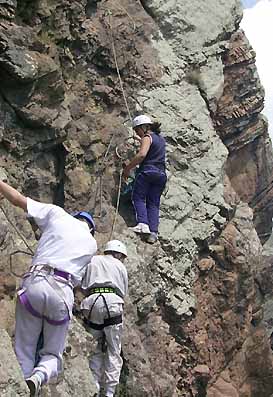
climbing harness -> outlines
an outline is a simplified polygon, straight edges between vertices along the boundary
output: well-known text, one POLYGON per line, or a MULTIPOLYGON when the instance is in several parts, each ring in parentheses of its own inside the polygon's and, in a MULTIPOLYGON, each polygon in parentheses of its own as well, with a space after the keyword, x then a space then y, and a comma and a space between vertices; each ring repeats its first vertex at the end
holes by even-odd
POLYGON ((109 287, 98 287, 94 288, 91 288, 90 293, 90 295, 94 294, 98 294, 98 295, 92 305, 88 314, 88 318, 84 317, 84 324, 90 328, 96 330, 103 331, 104 328, 108 326, 113 325, 121 324, 122 322, 122 316, 121 314, 116 316, 111 317, 111 315, 105 298, 103 294, 106 293, 115 293, 120 296, 117 292, 118 292, 115 288, 109 287), (91 321, 91 315, 94 307, 100 297, 102 297, 105 306, 107 311, 108 317, 102 324, 98 324, 91 321))
POLYGON ((117 293, 115 288, 109 287, 95 287, 90 289, 90 295, 98 293, 117 293))
POLYGON ((10 219, 7 213, 0 204, 0 208, 9 223, 26 246, 28 248, 29 252, 21 250, 17 250, 11 253, 9 258, 10 270, 11 274, 19 278, 23 278, 32 277, 33 279, 37 276, 43 276, 59 296, 63 300, 68 311, 68 315, 62 320, 52 320, 45 316, 40 314, 34 309, 29 300, 26 293, 28 288, 21 288, 17 293, 19 300, 33 316, 45 319, 49 323, 53 325, 59 325, 63 324, 68 321, 72 318, 72 310, 66 300, 65 294, 62 289, 55 280, 54 276, 58 277, 60 282, 64 282, 69 285, 73 288, 71 281, 71 276, 69 273, 55 269, 50 266, 46 265, 36 265, 31 267, 28 272, 20 275, 13 271, 13 267, 12 260, 13 256, 17 254, 23 254, 33 256, 34 252, 28 243, 25 238, 20 232, 16 226, 10 219))
POLYGON ((91 288, 89 293, 90 295, 100 293, 98 294, 107 293, 114 293, 122 298, 123 298, 122 294, 120 293, 118 289, 111 287, 93 287, 95 288, 91 288))
POLYGON ((61 325, 72 319, 72 309, 67 302, 66 297, 63 290, 57 282, 55 278, 57 276, 59 281, 68 285, 73 289, 73 286, 71 282, 71 274, 54 268, 48 265, 33 265, 30 269, 23 277, 25 279, 31 277, 29 284, 30 286, 32 282, 36 277, 43 277, 54 290, 62 300, 64 302, 68 312, 68 315, 64 319, 60 320, 53 320, 42 314, 36 311, 31 304, 27 296, 27 291, 29 286, 21 288, 17 293, 20 301, 32 315, 36 317, 45 319, 49 324, 54 325, 61 325))

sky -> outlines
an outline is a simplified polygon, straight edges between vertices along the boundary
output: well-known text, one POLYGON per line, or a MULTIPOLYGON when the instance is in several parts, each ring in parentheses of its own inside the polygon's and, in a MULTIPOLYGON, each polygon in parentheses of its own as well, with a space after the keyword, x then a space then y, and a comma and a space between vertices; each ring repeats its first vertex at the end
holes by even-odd
POLYGON ((256 53, 256 63, 261 81, 265 89, 265 108, 263 112, 267 117, 269 121, 269 132, 273 140, 273 61, 272 48, 273 26, 273 0, 241 0, 244 8, 244 16, 241 25, 256 53))

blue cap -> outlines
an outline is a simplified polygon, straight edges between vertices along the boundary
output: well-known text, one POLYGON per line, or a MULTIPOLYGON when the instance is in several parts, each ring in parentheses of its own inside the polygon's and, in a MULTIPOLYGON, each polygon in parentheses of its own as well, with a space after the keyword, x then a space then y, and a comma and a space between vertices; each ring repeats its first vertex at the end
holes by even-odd
POLYGON ((92 217, 88 212, 83 211, 79 211, 75 213, 74 212, 73 217, 74 217, 78 219, 81 218, 85 219, 89 224, 90 230, 93 235, 94 235, 96 228, 95 223, 92 217))

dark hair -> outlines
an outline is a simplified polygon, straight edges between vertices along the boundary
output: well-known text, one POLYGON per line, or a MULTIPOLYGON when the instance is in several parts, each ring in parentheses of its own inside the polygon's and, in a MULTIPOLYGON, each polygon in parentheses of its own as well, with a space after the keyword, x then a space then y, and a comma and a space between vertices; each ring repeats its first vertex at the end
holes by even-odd
POLYGON ((161 123, 157 122, 154 122, 154 123, 150 125, 150 127, 151 131, 152 131, 157 134, 160 134, 161 132, 161 123))
POLYGON ((121 259, 125 258, 127 257, 123 254, 115 251, 104 251, 104 253, 109 255, 109 254, 113 256, 115 258, 120 260, 121 259))

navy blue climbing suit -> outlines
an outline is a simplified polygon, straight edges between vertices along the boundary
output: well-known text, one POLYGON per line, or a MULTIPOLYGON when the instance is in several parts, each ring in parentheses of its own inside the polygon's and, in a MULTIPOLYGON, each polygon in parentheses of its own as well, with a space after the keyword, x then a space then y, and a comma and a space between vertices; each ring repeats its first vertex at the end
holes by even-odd
POLYGON ((165 171, 165 147, 166 145, 165 140, 162 136, 154 133, 144 135, 151 137, 151 145, 145 158, 140 165, 135 181, 132 194, 132 200, 135 210, 137 223, 141 223, 148 224, 151 232, 158 233, 159 217, 160 198, 165 187, 167 178, 165 171))

